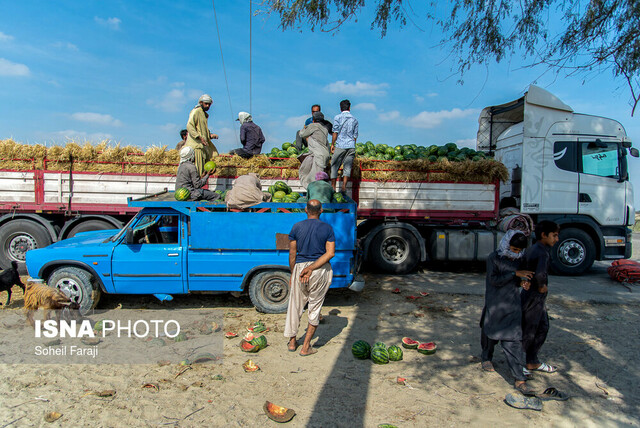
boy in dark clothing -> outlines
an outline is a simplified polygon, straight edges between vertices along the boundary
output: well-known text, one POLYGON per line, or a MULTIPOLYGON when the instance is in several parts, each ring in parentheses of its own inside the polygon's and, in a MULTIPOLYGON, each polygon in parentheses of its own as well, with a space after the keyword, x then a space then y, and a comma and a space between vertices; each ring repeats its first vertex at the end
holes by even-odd
POLYGON ((550 255, 549 251, 558 241, 559 226, 551 221, 544 220, 537 224, 535 228, 536 242, 527 253, 525 265, 527 269, 534 272, 529 289, 521 292, 523 346, 526 356, 526 365, 525 375, 533 371, 540 371, 548 373, 556 372, 557 368, 539 360, 538 353, 546 339, 549 328, 549 321, 546 306, 546 299, 548 292, 548 273, 550 262, 550 255))
POLYGON ((528 243, 527 237, 520 231, 509 230, 502 239, 498 249, 490 255, 487 261, 487 268, 485 302, 480 323, 481 328, 482 369, 489 372, 495 371, 491 361, 495 345, 500 342, 511 372, 515 379, 514 387, 526 395, 533 395, 533 391, 527 386, 523 368, 525 362, 522 344, 520 288, 522 278, 530 279, 534 272, 522 270, 524 250, 528 243))

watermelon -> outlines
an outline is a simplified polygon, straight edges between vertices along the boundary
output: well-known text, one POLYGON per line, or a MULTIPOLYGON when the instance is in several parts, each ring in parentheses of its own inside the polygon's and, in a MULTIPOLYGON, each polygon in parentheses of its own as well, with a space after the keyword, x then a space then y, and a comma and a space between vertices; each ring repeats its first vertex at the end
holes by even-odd
POLYGON ((259 349, 263 349, 266 348, 267 344, 267 341, 266 336, 262 335, 260 336, 255 338, 250 341, 251 344, 259 347, 259 349))
POLYGON ((301 196, 298 192, 293 192, 288 195, 286 195, 294 201, 294 202, 298 200, 301 196))
POLYGON ((291 158, 293 159, 298 157, 299 155, 296 153, 291 153, 286 157, 291 158))
POLYGON ((287 184, 285 182, 281 181, 276 181, 278 182, 274 183, 274 187, 276 191, 282 191, 286 193, 284 194, 287 194, 291 192, 291 190, 287 184))
POLYGON ((260 349, 260 347, 251 343, 251 342, 247 341, 243 338, 240 343, 240 347, 243 352, 254 353, 258 352, 260 349))
POLYGON ((277 156, 277 155, 280 150, 279 148, 275 147, 273 149, 272 147, 271 154, 273 156, 277 156))
POLYGON ((446 143, 445 146, 449 152, 452 151, 457 150, 457 145, 454 143, 446 143))
POLYGON ((439 159, 434 155, 430 155, 428 158, 429 162, 435 162, 439 159))
POLYGON ((386 154, 390 155, 392 157, 396 155, 396 153, 394 149, 392 148, 387 148, 386 150, 386 154))
POLYGON ((274 198, 276 197, 272 198, 271 202, 276 203, 281 203, 285 202, 283 198, 274 198))
POLYGON ((295 147, 291 146, 293 147, 289 147, 286 151, 290 154, 296 154, 297 156, 298 152, 298 151, 295 147))
POLYGON ((409 145, 414 151, 417 150, 417 145, 412 143, 412 144, 409 145))
POLYGON ((386 347, 378 346, 374 346, 374 347, 371 351, 371 360, 376 364, 387 364, 389 361, 389 355, 387 350, 386 347))
POLYGON ((394 149, 396 153, 401 153, 402 151, 402 146, 400 145, 396 145, 394 149))
POLYGON ((276 191, 275 187, 274 185, 270 185, 268 189, 268 192, 273 196, 276 191))
POLYGON ((190 196, 190 192, 188 189, 184 188, 180 188, 175 191, 174 198, 179 201, 184 201, 189 200, 190 196))
POLYGON ((285 158, 289 157, 289 154, 285 151, 281 150, 280 152, 279 150, 277 157, 280 158, 285 158))
POLYGON ((382 155, 382 158, 385 160, 392 160, 393 158, 393 156, 388 153, 386 153, 382 155))
POLYGON ((378 153, 383 153, 387 150, 386 149, 383 144, 377 144, 375 147, 375 151, 378 153))
POLYGON ((237 333, 231 332, 227 332, 224 334, 225 338, 233 338, 238 336, 237 333))
POLYGON ((209 161, 204 164, 204 170, 207 172, 211 172, 215 171, 216 167, 216 165, 214 161, 209 161))
POLYGON ((362 155, 366 152, 365 151, 364 147, 360 146, 362 147, 356 147, 356 154, 358 155, 362 155))
POLYGON ((386 350, 387 348, 387 346, 382 342, 376 342, 374 345, 374 347, 380 347, 386 350))
POLYGON ((397 155, 395 156, 394 156, 393 160, 396 161, 404 161, 404 157, 401 155, 397 155))
POLYGON ((437 154, 440 158, 442 156, 446 156, 449 151, 446 146, 442 146, 437 149, 437 154))
POLYGON ((375 151, 375 147, 373 143, 371 141, 367 141, 365 144, 365 149, 370 152, 375 151))
POLYGON ((357 340, 352 346, 352 353, 356 359, 369 359, 371 351, 371 347, 366 341, 362 340, 357 340))
POLYGON ((292 148, 292 144, 289 142, 285 142, 284 144, 283 142, 282 149, 283 151, 287 151, 291 146, 292 148))
POLYGON ((434 145, 430 145, 428 149, 428 153, 431 155, 433 155, 437 154, 438 150, 438 146, 434 145))
POLYGON ((273 194, 274 199, 283 199, 286 195, 285 191, 279 190, 273 194))
POLYGON ((419 345, 420 343, 407 337, 403 337, 402 340, 402 346, 407 349, 416 349, 419 345))
POLYGON ((401 361, 403 358, 403 352, 401 348, 397 346, 393 345, 388 348, 389 360, 392 361, 401 361))
POLYGON ((428 343, 421 343, 417 348, 418 352, 422 353, 426 355, 430 355, 435 353, 437 348, 436 344, 434 342, 430 342, 428 343))
POLYGON ((474 162, 482 160, 483 158, 477 155, 475 156, 473 156, 472 161, 474 161, 474 162))

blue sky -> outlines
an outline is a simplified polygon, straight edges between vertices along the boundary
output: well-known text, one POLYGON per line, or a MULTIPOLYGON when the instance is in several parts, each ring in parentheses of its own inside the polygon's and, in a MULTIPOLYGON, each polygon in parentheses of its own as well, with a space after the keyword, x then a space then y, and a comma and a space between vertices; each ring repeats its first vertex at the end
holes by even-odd
MULTIPOLYGON (((249 111, 249 1, 223 0, 215 1, 232 109, 229 104, 211 1, 170 2, 166 1, 38 1, 20 2, 0 0, 0 139, 9 138, 28 143, 64 143, 67 139, 97 141, 107 138, 121 144, 174 146, 199 95, 205 91, 214 98, 209 127, 222 138, 215 144, 222 153, 238 146, 237 111, 249 111)), ((615 118, 623 124, 632 140, 640 140, 639 118, 630 116, 627 88, 607 71, 594 72, 588 76, 559 76, 539 68, 523 68, 528 62, 519 57, 487 67, 477 66, 463 76, 464 84, 459 84, 454 60, 446 47, 439 46, 440 34, 433 25, 416 17, 421 28, 411 25, 403 29, 392 26, 383 40, 376 30, 370 31, 371 11, 366 11, 357 22, 345 24, 337 34, 305 31, 280 31, 278 17, 259 14, 253 18, 252 56, 252 110, 254 121, 262 127, 266 137, 265 150, 291 140, 309 115, 310 105, 318 102, 329 119, 339 112, 338 101, 348 97, 360 125, 360 140, 392 145, 412 143, 426 145, 456 142, 460 145, 474 146, 478 114, 483 107, 507 102, 521 96, 529 84, 536 83, 555 94, 576 111, 615 118)), ((632 176, 640 164, 636 158, 629 163, 632 176)), ((633 176, 635 187, 640 190, 640 178, 633 176)))

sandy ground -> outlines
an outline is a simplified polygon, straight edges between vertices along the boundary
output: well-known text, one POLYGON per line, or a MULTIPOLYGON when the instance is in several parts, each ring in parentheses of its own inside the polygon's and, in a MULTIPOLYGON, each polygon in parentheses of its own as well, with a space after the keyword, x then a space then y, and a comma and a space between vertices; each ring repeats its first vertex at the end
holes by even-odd
MULTIPOLYGON (((481 283, 483 272, 461 274, 425 271, 403 277, 368 274, 365 292, 331 291, 323 311, 328 321, 318 327, 317 354, 307 358, 288 352, 282 334, 285 316, 258 314, 246 299, 227 296, 179 296, 165 308, 219 308, 225 312, 224 331, 239 331, 260 318, 272 329, 266 334, 271 346, 255 354, 240 353, 239 338, 225 340, 223 363, 195 366, 176 377, 183 368, 177 365, 0 365, 0 426, 85 426, 100 427, 123 426, 273 426, 261 410, 265 399, 296 410, 297 416, 287 425, 294 427, 374 427, 384 422, 403 427, 452 426, 471 424, 478 426, 508 425, 573 426, 638 426, 640 422, 639 308, 637 304, 602 304, 551 298, 549 304, 552 327, 542 356, 559 367, 559 374, 537 374, 531 384, 540 390, 551 385, 573 396, 568 402, 545 402, 543 412, 514 410, 503 403, 504 395, 512 391, 512 382, 499 346, 496 350, 496 374, 480 371, 478 322, 483 300, 481 293, 448 293, 446 283, 470 276, 481 283), (405 349, 403 361, 381 366, 352 358, 351 345, 356 339, 399 345, 403 336, 439 344, 436 355, 427 356, 405 349), (245 373, 240 365, 250 357, 262 368, 259 372, 245 373), (64 415, 50 425, 43 420, 47 411, 57 411, 64 415), (115 396, 102 398, 90 393, 115 389, 115 396), (413 301, 406 298, 428 290, 429 295, 413 301), (407 378, 407 385, 396 384, 397 376, 407 378), (147 383, 158 384, 159 390, 141 387, 147 383), (398 295, 390 292, 398 286, 402 292, 398 295)), ((152 297, 109 296, 101 302, 101 308, 116 311, 120 308, 162 308, 152 297)), ((18 311, 22 304, 22 295, 17 291, 8 310, 18 311)))

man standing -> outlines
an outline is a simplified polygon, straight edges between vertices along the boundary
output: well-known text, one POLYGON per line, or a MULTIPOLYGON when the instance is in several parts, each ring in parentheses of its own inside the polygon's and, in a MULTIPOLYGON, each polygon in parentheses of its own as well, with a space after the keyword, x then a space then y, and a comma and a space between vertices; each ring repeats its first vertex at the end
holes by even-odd
POLYGON ((180 131, 181 142, 177 143, 175 150, 179 151, 183 148, 186 143, 188 132, 186 129, 184 129, 180 131))
POLYGON ((299 169, 299 177, 302 185, 305 189, 311 182, 315 181, 316 174, 321 171, 324 172, 327 166, 330 156, 328 145, 328 132, 326 127, 321 124, 324 120, 324 115, 320 112, 313 112, 313 122, 299 131, 299 135, 307 140, 310 155, 304 159, 299 169))
POLYGON ((331 161, 331 180, 334 191, 337 191, 337 184, 338 170, 342 164, 343 169, 343 185, 341 190, 345 193, 348 179, 350 177, 353 161, 355 157, 355 146, 358 135, 358 121, 350 113, 350 100, 341 100, 340 105, 341 113, 334 118, 331 148, 333 155, 331 161))
POLYGON ((218 135, 209 133, 208 124, 208 111, 212 104, 212 98, 207 94, 203 94, 199 99, 198 104, 190 113, 187 125, 188 135, 186 145, 193 148, 195 152, 195 164, 198 174, 202 175, 204 171, 204 164, 214 156, 218 156, 218 152, 211 139, 217 139, 218 135))
POLYGON ((240 112, 236 120, 240 122, 241 125, 240 130, 240 140, 243 147, 231 151, 230 154, 236 154, 246 159, 248 159, 255 155, 260 154, 262 146, 265 141, 265 138, 261 129, 258 125, 254 123, 250 114, 246 112, 240 112))
POLYGON ((295 223, 289 235, 290 244, 289 255, 289 262, 291 271, 290 292, 284 336, 289 338, 288 348, 291 353, 297 349, 297 342, 296 338, 300 321, 305 306, 308 302, 308 327, 300 355, 305 356, 314 354, 318 351, 312 348, 310 343, 318 325, 321 308, 332 280, 333 271, 329 262, 335 254, 335 237, 332 227, 319 219, 322 212, 322 204, 317 200, 313 199, 308 201, 306 206, 307 220, 295 223))

